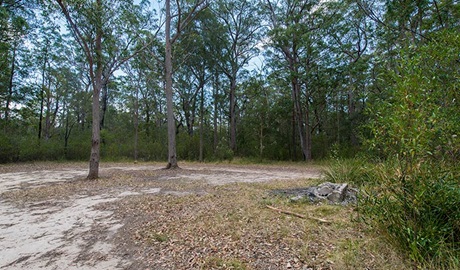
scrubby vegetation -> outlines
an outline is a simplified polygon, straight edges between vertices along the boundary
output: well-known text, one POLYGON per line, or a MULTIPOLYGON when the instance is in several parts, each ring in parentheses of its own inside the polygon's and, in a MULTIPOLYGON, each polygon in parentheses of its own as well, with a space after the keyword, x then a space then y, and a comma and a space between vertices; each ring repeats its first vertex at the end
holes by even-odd
POLYGON ((458 159, 460 154, 458 116, 459 80, 458 49, 460 38, 458 33, 445 32, 432 37, 433 41, 419 48, 409 48, 401 53, 402 57, 398 62, 398 70, 387 73, 392 79, 393 83, 384 94, 387 102, 376 100, 368 113, 371 119, 365 130, 372 134, 364 143, 369 148, 368 159, 343 160, 339 159, 326 172, 327 178, 333 181, 351 181, 361 188, 359 210, 362 221, 386 235, 389 241, 396 246, 419 267, 434 269, 458 269, 460 265, 460 188, 458 159))

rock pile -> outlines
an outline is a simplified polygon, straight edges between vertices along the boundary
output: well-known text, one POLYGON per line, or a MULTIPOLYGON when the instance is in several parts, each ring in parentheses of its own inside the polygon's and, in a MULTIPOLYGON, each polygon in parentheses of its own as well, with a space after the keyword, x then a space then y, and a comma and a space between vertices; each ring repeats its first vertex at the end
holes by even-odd
POLYGON ((321 201, 325 201, 336 204, 344 204, 355 203, 357 199, 357 190, 353 188, 349 187, 348 183, 340 183, 338 184, 334 183, 326 182, 319 185, 305 188, 288 189, 278 190, 274 190, 272 194, 286 196, 290 197, 290 200, 294 202, 301 201, 306 199, 312 202, 321 201))

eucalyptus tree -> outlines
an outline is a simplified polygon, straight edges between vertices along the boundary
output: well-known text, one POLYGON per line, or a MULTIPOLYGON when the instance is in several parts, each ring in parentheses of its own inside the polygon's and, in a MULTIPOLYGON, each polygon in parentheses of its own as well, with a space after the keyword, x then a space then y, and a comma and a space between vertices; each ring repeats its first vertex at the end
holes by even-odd
POLYGON ((185 27, 193 20, 194 20, 198 13, 207 8, 208 5, 207 0, 196 0, 189 3, 191 1, 176 1, 174 13, 172 13, 170 0, 165 0, 165 7, 166 16, 165 27, 165 86, 167 109, 168 135, 168 163, 166 167, 168 169, 173 169, 178 168, 176 148, 176 127, 174 115, 173 90, 173 76, 172 53, 172 46, 180 36, 185 27), (173 24, 175 29, 172 29, 173 24))
POLYGON ((199 34, 199 39, 201 46, 199 51, 200 55, 192 61, 193 65, 200 69, 199 75, 206 71, 208 82, 208 88, 212 89, 212 99, 208 101, 212 104, 213 141, 213 150, 215 156, 219 144, 224 145, 224 142, 218 142, 222 139, 226 139, 226 136, 219 136, 219 129, 224 123, 222 118, 225 113, 226 115, 226 100, 224 91, 222 91, 226 86, 225 77, 222 73, 222 63, 224 62, 223 57, 226 53, 227 48, 226 39, 222 37, 226 35, 226 27, 222 24, 217 15, 212 9, 207 9, 206 11, 201 13, 197 19, 196 24, 193 29, 199 34), (198 65, 201 60, 206 66, 206 70, 201 69, 198 65))
MULTIPOLYGON (((209 44, 206 44, 206 36, 210 34, 204 26, 209 16, 213 16, 209 9, 200 13, 197 17, 184 31, 182 36, 178 41, 177 45, 173 53, 176 64, 176 72, 177 92, 182 114, 181 118, 185 124, 186 129, 189 136, 189 140, 193 141, 196 134, 198 124, 199 145, 198 158, 202 162, 204 153, 204 124, 206 111, 205 106, 207 104, 206 95, 207 85, 211 76, 210 67, 213 58, 209 48, 209 44)), ((194 152, 189 150, 190 153, 194 152)))
POLYGON ((370 62, 376 41, 373 34, 375 30, 375 23, 367 17, 354 0, 341 2, 326 2, 318 9, 321 14, 321 33, 324 41, 323 52, 324 58, 331 58, 324 63, 332 72, 336 74, 337 85, 332 94, 336 104, 337 122, 337 141, 339 144, 341 138, 346 139, 346 143, 351 143, 352 146, 358 146, 358 140, 356 135, 359 116, 362 112, 366 95, 366 89, 370 82, 370 62), (341 126, 340 112, 345 112, 348 126, 345 136, 342 135, 341 126))
POLYGON ((266 12, 267 18, 270 22, 270 29, 269 33, 272 58, 277 61, 280 60, 285 63, 277 66, 278 69, 284 70, 291 88, 291 94, 293 106, 293 113, 299 138, 302 153, 305 160, 310 160, 312 157, 312 127, 311 123, 312 115, 311 107, 312 95, 315 88, 309 85, 307 73, 311 71, 315 61, 318 56, 318 52, 315 47, 315 43, 318 42, 318 37, 314 33, 319 27, 315 21, 314 10, 320 2, 316 0, 296 0, 280 1, 266 0, 264 7, 266 12))
POLYGON ((237 149, 237 144, 236 140, 237 136, 237 93, 238 81, 241 71, 258 52, 257 46, 260 41, 263 28, 260 12, 257 1, 243 0, 234 0, 230 1, 222 0, 214 2, 213 10, 224 30, 223 35, 218 37, 223 45, 223 50, 218 63, 222 72, 226 75, 230 83, 228 95, 229 107, 230 147, 234 153, 237 149))
POLYGON ((140 153, 139 143, 142 138, 141 135, 145 134, 146 139, 150 141, 151 122, 154 122, 157 128, 163 122, 164 114, 161 108, 161 104, 164 103, 163 92, 161 88, 163 84, 161 77, 163 70, 156 65, 155 67, 151 66, 151 61, 147 60, 150 50, 154 47, 150 47, 123 65, 121 70, 128 75, 121 77, 123 93, 121 98, 124 103, 120 105, 129 110, 133 118, 134 134, 134 150, 133 152, 134 160, 138 160, 140 153), (154 117, 159 120, 158 122, 151 118, 154 117))
POLYGON ((50 131, 53 121, 55 121, 59 107, 59 103, 56 86, 59 80, 60 73, 59 69, 64 66, 67 57, 64 38, 59 31, 59 26, 56 22, 55 16, 47 13, 47 10, 42 10, 42 14, 37 14, 37 27, 34 32, 33 38, 31 42, 33 49, 32 57, 35 64, 35 68, 37 77, 38 98, 40 103, 38 125, 38 139, 41 140, 43 136, 47 141, 51 136, 50 131))
POLYGON ((92 88, 92 140, 88 179, 98 178, 100 157, 100 93, 115 71, 125 62, 145 48, 145 46, 136 46, 142 42, 150 27, 148 17, 143 12, 148 4, 143 0, 139 5, 126 1, 107 1, 103 0, 89 1, 70 1, 56 0, 51 2, 58 5, 67 22, 70 30, 84 53, 89 70, 89 75, 92 88))
POLYGON ((14 81, 18 71, 18 66, 17 66, 19 50, 24 41, 24 39, 30 28, 28 21, 30 14, 28 7, 31 3, 27 3, 24 1, 16 1, 9 0, 0 2, 0 84, 0 99, 2 100, 3 108, 3 116, 2 118, 5 131, 7 131, 7 127, 10 117, 10 109, 15 95, 14 91, 15 83, 14 81))
POLYGON ((379 36, 379 45, 380 53, 385 53, 385 57, 392 57, 392 61, 397 61, 397 57, 394 57, 400 49, 409 46, 420 46, 431 40, 431 34, 446 29, 457 29, 460 25, 460 8, 458 1, 446 0, 438 0, 430 1, 422 0, 418 1, 402 0, 398 1, 394 0, 389 1, 377 0, 353 0, 367 16, 379 26, 376 32, 379 36))

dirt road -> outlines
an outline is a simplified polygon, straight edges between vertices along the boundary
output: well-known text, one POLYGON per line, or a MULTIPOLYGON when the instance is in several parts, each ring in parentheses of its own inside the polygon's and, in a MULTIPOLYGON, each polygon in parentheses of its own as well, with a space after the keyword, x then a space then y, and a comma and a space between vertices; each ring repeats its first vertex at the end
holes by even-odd
POLYGON ((247 166, 223 165, 183 164, 181 169, 170 173, 162 170, 159 164, 104 164, 101 170, 102 181, 95 183, 88 183, 84 178, 87 172, 84 164, 46 164, 2 165, 0 169, 0 269, 127 269, 131 263, 129 256, 122 256, 114 252, 113 238, 124 225, 121 220, 114 217, 113 211, 101 209, 100 204, 122 200, 127 197, 145 194, 166 194, 179 195, 198 190, 168 189, 154 185, 162 181, 172 183, 201 182, 208 185, 222 185, 235 182, 261 182, 275 180, 290 180, 302 178, 320 178, 320 169, 297 166, 247 166))

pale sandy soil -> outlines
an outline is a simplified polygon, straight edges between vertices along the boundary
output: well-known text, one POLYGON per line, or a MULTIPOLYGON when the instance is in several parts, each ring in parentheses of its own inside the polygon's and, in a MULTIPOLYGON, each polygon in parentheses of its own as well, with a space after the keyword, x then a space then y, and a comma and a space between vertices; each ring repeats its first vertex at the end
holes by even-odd
MULTIPOLYGON (((46 163, 42 164, 0 165, 0 269, 127 269, 131 263, 128 256, 124 257, 115 252, 113 238, 124 224, 113 215, 113 211, 96 207, 102 204, 121 200, 126 197, 144 194, 164 194, 179 195, 198 191, 176 190, 167 190, 150 185, 131 188, 121 185, 104 189, 81 192, 60 197, 50 193, 50 198, 27 198, 29 190, 40 190, 39 188, 55 187, 84 179, 87 173, 86 166, 82 164, 61 164, 46 163), (22 194, 21 199, 15 199, 16 194, 22 194)), ((156 181, 201 181, 211 185, 222 185, 235 182, 259 182, 275 180, 292 180, 302 178, 320 178, 319 168, 310 168, 299 166, 270 166, 254 165, 248 166, 197 164, 183 164, 182 170, 151 176, 162 168, 160 164, 126 164, 102 164, 100 173, 102 177, 115 178, 119 175, 131 175, 140 180, 155 177, 156 181)))

